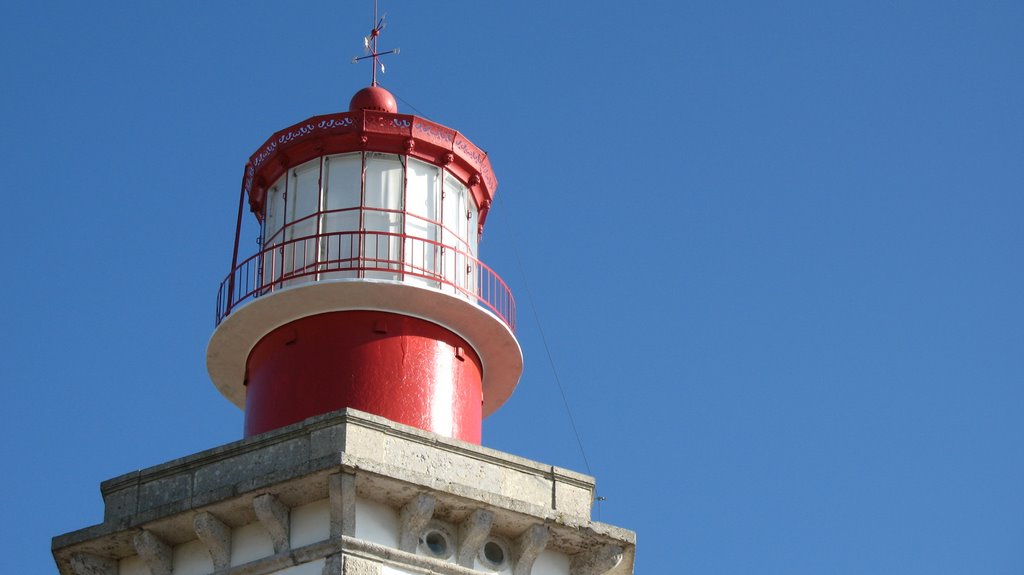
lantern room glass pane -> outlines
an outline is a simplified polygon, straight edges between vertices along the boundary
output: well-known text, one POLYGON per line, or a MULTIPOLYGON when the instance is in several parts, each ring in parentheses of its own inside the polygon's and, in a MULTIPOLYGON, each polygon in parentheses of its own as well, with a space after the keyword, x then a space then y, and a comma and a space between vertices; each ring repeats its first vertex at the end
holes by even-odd
MULTIPOLYGON (((400 157, 396 155, 373 153, 367 153, 365 160, 363 206, 363 228, 366 232, 363 238, 363 264, 365 268, 384 270, 398 270, 402 257, 401 250, 402 244, 399 236, 403 231, 402 203, 405 177, 405 169, 400 157)), ((364 276, 381 279, 399 279, 398 274, 367 271, 364 276)))
POLYGON ((366 158, 364 207, 393 210, 401 210, 404 178, 404 167, 400 157, 396 155, 375 153, 368 153, 366 158))
POLYGON ((274 243, 278 243, 282 240, 278 235, 284 224, 285 219, 284 202, 285 177, 282 177, 272 186, 267 190, 265 202, 266 208, 264 216, 264 245, 270 245, 274 243))
POLYGON ((427 237, 428 224, 435 222, 438 218, 438 205, 440 181, 440 168, 414 159, 410 159, 407 177, 408 185, 406 199, 407 213, 415 216, 418 222, 415 229, 424 231, 416 236, 427 237))
MULTIPOLYGON (((265 201, 266 209, 264 217, 264 235, 263 244, 264 248, 281 245, 283 241, 283 227, 285 223, 285 211, 284 204, 286 180, 287 176, 282 176, 277 182, 268 189, 265 201)), ((261 267, 262 285, 267 286, 271 285, 283 275, 283 261, 284 251, 283 247, 266 252, 262 258, 261 267)))
POLYGON ((288 208, 289 216, 288 221, 290 229, 286 239, 298 238, 316 234, 317 229, 316 218, 310 217, 319 212, 320 198, 320 160, 316 159, 292 170, 292 180, 289 187, 288 208))
POLYGON ((477 257, 479 235, 478 230, 478 212, 475 200, 471 191, 468 191, 466 197, 467 215, 467 234, 466 238, 467 246, 467 251, 470 256, 467 260, 466 265, 466 289, 473 294, 479 294, 478 275, 479 272, 477 263, 473 258, 477 257))
POLYGON ((320 270, 325 271, 332 271, 331 275, 322 277, 331 278, 356 277, 354 272, 335 273, 331 270, 342 270, 357 267, 359 258, 359 211, 356 209, 324 215, 324 219, 332 228, 326 229, 320 240, 320 270))
POLYGON ((471 193, 467 195, 468 199, 468 207, 469 213, 467 242, 469 246, 469 251, 475 258, 478 251, 479 229, 479 213, 475 201, 471 193))
POLYGON ((329 275, 321 275, 321 279, 357 277, 354 271, 331 271, 357 267, 359 256, 359 241, 358 237, 362 180, 362 153, 354 153, 327 157, 324 161, 324 213, 322 217, 322 231, 325 235, 321 238, 320 251, 321 270, 329 271, 329 275))
POLYGON ((459 237, 458 232, 463 220, 460 216, 460 205, 465 194, 465 187, 454 177, 446 173, 444 180, 444 191, 442 203, 442 220, 444 231, 442 242, 448 245, 457 246, 459 237))
POLYGON ((466 241, 467 217, 466 204, 467 188, 451 174, 445 173, 442 211, 443 223, 442 242, 445 246, 443 260, 443 273, 447 281, 461 289, 455 291, 456 295, 466 295, 464 291, 470 291, 475 293, 475 289, 470 289, 466 273, 468 261, 466 254, 469 246, 466 241))
POLYGON ((314 271, 318 255, 318 241, 316 237, 319 219, 314 215, 319 212, 320 200, 320 158, 292 169, 287 201, 288 221, 285 234, 286 243, 284 257, 285 274, 301 274, 314 271))
POLYGON ((440 266, 440 250, 436 243, 440 234, 437 222, 439 218, 440 182, 441 172, 440 168, 414 159, 409 159, 407 174, 405 235, 411 236, 405 239, 404 256, 407 272, 406 281, 437 287, 438 283, 428 278, 435 275, 440 266))
POLYGON ((325 158, 324 171, 324 177, 326 181, 325 192, 326 199, 325 206, 327 211, 355 208, 360 205, 360 200, 362 179, 361 175, 362 165, 361 153, 333 156, 325 158))

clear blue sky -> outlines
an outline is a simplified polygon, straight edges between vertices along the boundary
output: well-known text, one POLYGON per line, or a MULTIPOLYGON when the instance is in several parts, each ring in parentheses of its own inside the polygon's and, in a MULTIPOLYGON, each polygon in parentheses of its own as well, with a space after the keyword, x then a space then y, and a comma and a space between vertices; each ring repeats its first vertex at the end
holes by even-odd
MULTIPOLYGON (((401 48, 381 82, 401 98, 400 107, 461 130, 490 153, 501 186, 481 247, 484 260, 507 279, 518 298, 526 371, 513 400, 486 423, 484 445, 585 472, 527 296, 529 288, 604 502, 601 519, 638 531, 637 573, 748 574, 1021 574, 1024 561, 1024 3, 931 1, 550 3, 383 1, 390 23, 381 46, 401 48)), ((0 161, 3 167, 6 261, 2 268, 2 543, 0 573, 52 573, 49 537, 101 521, 99 481, 240 438, 242 414, 216 393, 205 372, 204 349, 213 327, 214 294, 230 263, 235 203, 244 161, 273 131, 313 115, 343 110, 370 70, 349 64, 370 24, 370 2, 17 2, 7 3, 0 25, 0 161)))

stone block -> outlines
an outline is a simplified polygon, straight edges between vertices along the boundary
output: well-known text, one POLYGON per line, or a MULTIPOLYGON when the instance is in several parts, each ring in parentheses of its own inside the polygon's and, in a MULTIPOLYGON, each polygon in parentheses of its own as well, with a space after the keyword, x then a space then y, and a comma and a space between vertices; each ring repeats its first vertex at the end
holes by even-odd
POLYGON ((381 575, 382 571, 382 567, 380 563, 352 556, 346 556, 344 562, 343 575, 381 575))
POLYGON ((524 473, 518 473, 513 470, 507 470, 500 474, 499 486, 499 493, 510 498, 549 508, 552 504, 552 482, 550 478, 524 473))
POLYGON ((177 502, 190 499, 192 491, 192 474, 184 473, 145 482, 138 487, 137 513, 177 502))
POLYGON ((334 425, 321 429, 313 430, 310 435, 310 458, 314 458, 324 457, 344 451, 346 438, 346 427, 343 425, 334 425))
POLYGON ((345 432, 344 451, 358 456, 365 459, 380 462, 384 462, 384 452, 385 436, 379 430, 355 425, 347 424, 345 432))
POLYGON ((111 522, 132 515, 138 511, 138 484, 131 484, 110 492, 103 494, 104 504, 104 521, 111 522))
POLYGON ((556 476, 554 504, 556 511, 566 514, 587 519, 590 519, 593 500, 593 492, 591 489, 578 486, 567 482, 556 476))
POLYGON ((226 459, 205 465, 195 471, 195 492, 199 493, 253 479, 263 475, 303 464, 309 459, 309 444, 306 437, 299 437, 268 445, 263 445, 226 459))

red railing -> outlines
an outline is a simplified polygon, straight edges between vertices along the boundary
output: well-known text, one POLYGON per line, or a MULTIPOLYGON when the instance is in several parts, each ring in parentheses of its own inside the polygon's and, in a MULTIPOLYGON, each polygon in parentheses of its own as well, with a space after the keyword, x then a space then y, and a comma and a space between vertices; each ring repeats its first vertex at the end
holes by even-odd
POLYGON ((435 288, 472 301, 496 314, 514 331, 515 327, 515 303, 510 290, 503 280, 486 265, 465 252, 433 240, 391 232, 345 231, 303 236, 271 245, 240 263, 221 284, 217 296, 216 319, 217 325, 236 308, 253 299, 283 288, 306 283, 348 278, 392 279, 435 288))

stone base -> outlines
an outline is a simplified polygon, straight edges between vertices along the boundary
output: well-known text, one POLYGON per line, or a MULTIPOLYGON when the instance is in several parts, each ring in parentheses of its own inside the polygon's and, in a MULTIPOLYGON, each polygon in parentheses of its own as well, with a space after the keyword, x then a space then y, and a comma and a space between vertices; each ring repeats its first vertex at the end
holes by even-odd
POLYGON ((416 429, 349 409, 307 419, 303 422, 106 481, 100 486, 105 503, 104 522, 53 539, 53 554, 62 575, 181 575, 207 573, 308 575, 313 573, 354 575, 506 573, 510 575, 624 575, 633 573, 634 532, 590 520, 594 483, 590 477, 416 429))

